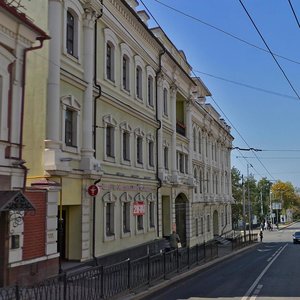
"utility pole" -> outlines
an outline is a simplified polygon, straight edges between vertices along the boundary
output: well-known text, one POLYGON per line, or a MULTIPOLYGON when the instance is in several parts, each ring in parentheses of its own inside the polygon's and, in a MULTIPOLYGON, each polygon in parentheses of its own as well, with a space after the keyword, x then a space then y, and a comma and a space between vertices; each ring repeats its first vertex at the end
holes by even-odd
POLYGON ((244 235, 244 239, 246 239, 246 215, 245 217, 246 212, 245 201, 245 193, 244 182, 244 178, 242 174, 242 186, 243 202, 243 225, 244 235))
MULTIPOLYGON (((248 213, 249 217, 248 215, 249 223, 249 236, 250 238, 251 230, 251 209, 250 192, 250 186, 249 182, 250 184, 249 177, 249 164, 247 164, 247 184, 248 200, 248 213)), ((252 166, 251 163, 250 166, 252 166)))
POLYGON ((263 216, 263 205, 262 192, 262 188, 260 192, 260 196, 261 210, 261 216, 263 216))

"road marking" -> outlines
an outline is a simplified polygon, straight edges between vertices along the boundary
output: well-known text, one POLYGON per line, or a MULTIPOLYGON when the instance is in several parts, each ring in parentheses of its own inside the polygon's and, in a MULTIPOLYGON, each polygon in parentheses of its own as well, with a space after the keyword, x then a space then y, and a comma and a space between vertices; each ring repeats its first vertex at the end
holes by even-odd
POLYGON ((258 285, 256 289, 250 299, 251 300, 256 300, 256 298, 259 294, 263 286, 264 285, 259 284, 261 285, 258 285))
POLYGON ((247 300, 249 296, 250 296, 254 289, 256 287, 263 276, 267 271, 273 263, 279 256, 287 246, 289 244, 286 244, 278 250, 276 256, 274 256, 274 257, 264 269, 254 282, 252 285, 245 294, 242 298, 241 300, 247 300))
POLYGON ((271 249, 257 249, 257 251, 262 252, 268 252, 273 250, 271 249))

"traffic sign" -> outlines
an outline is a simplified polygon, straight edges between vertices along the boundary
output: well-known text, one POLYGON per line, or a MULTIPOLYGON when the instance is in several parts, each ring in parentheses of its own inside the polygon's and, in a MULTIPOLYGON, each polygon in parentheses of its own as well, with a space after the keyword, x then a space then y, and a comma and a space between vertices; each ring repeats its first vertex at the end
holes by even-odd
POLYGON ((89 195, 91 196, 95 196, 99 193, 99 189, 98 186, 93 184, 94 185, 90 185, 88 188, 88 190, 87 190, 89 195))

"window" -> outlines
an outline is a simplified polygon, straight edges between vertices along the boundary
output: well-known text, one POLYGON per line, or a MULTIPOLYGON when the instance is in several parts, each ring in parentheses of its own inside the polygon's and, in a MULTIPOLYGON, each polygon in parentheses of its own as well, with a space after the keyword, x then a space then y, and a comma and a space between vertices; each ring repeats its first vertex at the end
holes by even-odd
POLYGON ((197 194, 197 172, 198 171, 194 170, 194 193, 197 194))
POLYGON ((130 232, 130 202, 123 202, 123 233, 127 233, 130 232))
POLYGON ((182 173, 184 173, 184 157, 183 153, 179 153, 179 171, 182 173))
POLYGON ((149 141, 148 146, 148 151, 149 159, 148 157, 149 161, 149 166, 152 167, 154 166, 154 143, 153 141, 149 141))
POLYGON ((199 179, 199 189, 201 195, 203 192, 203 172, 200 168, 199 179))
POLYGON ((200 222, 200 231, 202 235, 204 232, 204 226, 203 217, 201 217, 200 222))
POLYGON ((188 174, 188 155, 184 155, 185 163, 185 173, 188 174))
POLYGON ((127 55, 123 55, 122 68, 122 86, 124 90, 129 91, 129 59, 127 55))
POLYGON ((80 111, 81 107, 78 101, 71 95, 61 97, 61 125, 62 123, 61 133, 63 145, 62 146, 63 150, 76 153, 80 152, 79 145, 79 119, 80 111))
POLYGON ((74 53, 74 45, 75 35, 74 37, 75 31, 75 22, 74 17, 70 11, 68 11, 67 14, 67 49, 67 53, 71 54, 72 56, 74 53))
POLYGON ((154 201, 150 201, 149 206, 149 222, 150 228, 156 227, 155 226, 155 203, 154 201))
POLYGON ((137 218, 137 229, 139 230, 143 230, 144 229, 143 222, 143 215, 138 215, 137 218))
POLYGON ((107 125, 106 130, 106 156, 110 157, 114 157, 114 127, 110 125, 107 125))
POLYGON ((197 217, 195 220, 195 235, 198 236, 199 236, 199 222, 197 217))
POLYGON ((201 132, 199 132, 198 135, 198 151, 201 155, 202 150, 201 141, 201 132))
POLYGON ((163 112, 166 117, 168 114, 168 92, 166 88, 164 88, 163 93, 163 112))
POLYGON ((123 134, 123 160, 126 161, 130 161, 130 133, 126 131, 124 131, 123 134))
POLYGON ((196 130, 194 127, 193 132, 193 149, 195 153, 196 151, 196 130))
POLYGON ((67 146, 76 147, 77 143, 76 138, 76 112, 68 108, 67 108, 65 112, 65 143, 67 146))
POLYGON ((147 84, 148 88, 148 105, 152 107, 153 107, 153 89, 154 85, 153 84, 153 78, 152 76, 148 76, 148 86, 147 84))
POLYGON ((140 66, 137 66, 136 69, 136 94, 137 98, 142 99, 142 70, 140 66))
POLYGON ((210 215, 207 215, 207 232, 210 232, 210 215))
POLYGON ((107 203, 106 204, 106 236, 113 236, 114 234, 114 204, 110 202, 109 202, 107 203))
POLYGON ((110 43, 108 42, 106 45, 106 76, 108 80, 114 81, 114 46, 110 43))
POLYGON ((143 149, 142 151, 143 143, 143 138, 139 136, 138 135, 136 142, 137 158, 137 163, 142 164, 143 162, 143 149))
POLYGON ((167 170, 169 169, 168 162, 168 151, 169 153, 168 147, 164 147, 164 169, 167 170))

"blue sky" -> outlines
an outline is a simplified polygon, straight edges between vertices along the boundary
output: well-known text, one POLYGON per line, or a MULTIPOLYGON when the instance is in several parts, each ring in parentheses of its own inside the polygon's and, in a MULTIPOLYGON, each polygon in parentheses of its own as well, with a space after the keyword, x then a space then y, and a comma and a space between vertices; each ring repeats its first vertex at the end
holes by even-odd
MULTIPOLYGON (((235 150, 232 151, 232 166, 237 167, 243 175, 247 177, 247 164, 250 172, 258 180, 265 176, 270 180, 290 181, 296 187, 300 187, 300 30, 288 0, 243 0, 244 5, 273 54, 281 55, 275 56, 280 66, 289 80, 287 80, 271 55, 251 22, 239 0, 141 0, 138 9, 144 9, 142 1, 151 13, 159 25, 152 20, 148 23, 150 27, 160 26, 179 50, 183 50, 196 75, 202 79, 213 95, 213 99, 207 98, 231 127, 235 147, 246 148, 250 147, 263 150, 255 153, 235 150)), ((290 0, 294 10, 300 22, 300 0, 290 0)))

